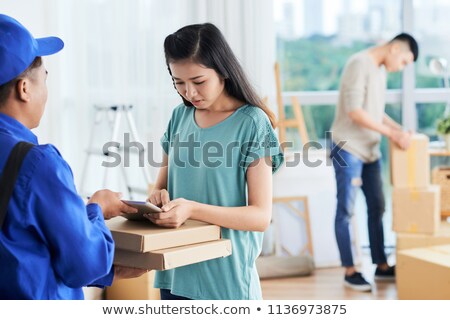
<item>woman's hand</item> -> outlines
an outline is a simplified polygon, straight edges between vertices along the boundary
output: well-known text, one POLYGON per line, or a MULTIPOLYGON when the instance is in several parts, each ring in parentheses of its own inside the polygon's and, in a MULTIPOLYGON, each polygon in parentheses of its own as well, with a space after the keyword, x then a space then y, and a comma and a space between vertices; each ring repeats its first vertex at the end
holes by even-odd
POLYGON ((179 198, 169 202, 162 207, 163 212, 159 213, 151 213, 143 215, 148 219, 157 225, 170 228, 176 228, 180 226, 187 220, 191 217, 194 209, 195 202, 187 200, 182 198, 179 198))
POLYGON ((147 200, 149 202, 159 207, 161 207, 169 203, 170 201, 170 197, 168 192, 166 189, 162 189, 160 190, 153 190, 147 200))

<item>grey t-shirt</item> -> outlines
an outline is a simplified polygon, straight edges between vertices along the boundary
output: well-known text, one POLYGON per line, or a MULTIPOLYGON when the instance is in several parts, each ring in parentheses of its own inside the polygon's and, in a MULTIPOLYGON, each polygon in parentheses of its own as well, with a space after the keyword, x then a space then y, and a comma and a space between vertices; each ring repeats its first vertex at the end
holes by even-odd
POLYGON ((386 74, 384 68, 377 66, 366 49, 351 56, 346 65, 342 74, 339 93, 339 99, 336 110, 334 122, 331 129, 334 142, 345 141, 347 143, 342 148, 367 163, 376 161, 381 155, 379 146, 381 138, 381 134, 375 131, 362 127, 351 120, 348 113, 359 108, 364 109, 374 121, 382 124, 385 106, 386 74))

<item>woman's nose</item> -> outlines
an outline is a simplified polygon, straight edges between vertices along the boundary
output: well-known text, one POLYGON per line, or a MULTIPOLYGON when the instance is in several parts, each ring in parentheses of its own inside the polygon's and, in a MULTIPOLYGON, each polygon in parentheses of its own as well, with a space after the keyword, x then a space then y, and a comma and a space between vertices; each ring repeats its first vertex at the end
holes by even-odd
POLYGON ((194 85, 190 84, 192 85, 187 84, 186 87, 186 96, 190 101, 197 93, 194 85))

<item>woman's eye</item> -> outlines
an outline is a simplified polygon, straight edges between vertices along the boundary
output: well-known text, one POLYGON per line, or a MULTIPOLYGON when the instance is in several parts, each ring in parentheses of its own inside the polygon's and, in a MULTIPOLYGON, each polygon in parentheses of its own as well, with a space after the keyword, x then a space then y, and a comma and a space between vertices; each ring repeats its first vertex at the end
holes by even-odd
POLYGON ((182 85, 184 83, 182 82, 175 82, 176 85, 182 85))
POLYGON ((194 82, 194 84, 199 85, 203 84, 205 81, 200 81, 202 82, 194 82))

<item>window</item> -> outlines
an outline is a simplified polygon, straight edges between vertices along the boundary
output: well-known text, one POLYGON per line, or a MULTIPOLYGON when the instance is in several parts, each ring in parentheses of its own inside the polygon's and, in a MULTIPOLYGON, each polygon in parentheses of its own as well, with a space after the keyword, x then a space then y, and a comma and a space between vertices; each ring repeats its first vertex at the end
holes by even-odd
MULTIPOLYGON (((432 58, 443 58, 450 63, 450 35, 449 31, 450 25, 449 19, 450 13, 450 1, 446 0, 413 0, 414 13, 420 13, 414 15, 414 33, 417 37, 420 44, 420 53, 416 68, 416 88, 436 88, 443 87, 444 81, 443 82, 444 73, 440 74, 433 74, 429 67, 429 63, 432 58)), ((448 67, 447 65, 446 75, 448 78, 448 67)))
MULTIPOLYGON (((388 74, 386 102, 386 113, 399 123, 403 122, 409 128, 428 135, 431 141, 440 140, 436 132, 436 121, 444 115, 444 111, 450 102, 450 90, 444 78, 449 78, 450 64, 450 24, 448 18, 450 14, 450 1, 446 0, 275 0, 274 5, 274 16, 276 28, 277 50, 277 59, 279 63, 284 97, 297 96, 302 105, 310 138, 321 141, 323 130, 328 131, 331 125, 330 116, 334 111, 338 95, 339 78, 348 57, 355 52, 388 40, 402 31, 412 33, 419 43, 419 58, 416 64, 402 73, 388 74), (433 73, 428 66, 432 58, 444 58, 447 62, 447 69, 439 74, 433 73)), ((386 200, 385 229, 386 244, 395 243, 395 235, 390 229, 391 213, 391 191, 389 175, 388 141, 383 139, 381 145, 383 157, 383 175, 386 200)), ((362 244, 368 244, 364 219, 359 219, 362 244)), ((431 157, 432 166, 439 164, 449 164, 450 158, 440 157, 431 157)), ((363 200, 359 199, 356 206, 358 212, 364 209, 363 200)), ((286 111, 287 118, 292 113, 287 106, 286 111)), ((294 146, 299 142, 294 140, 294 146)))
MULTIPOLYGON (((284 91, 314 91, 337 90, 339 86, 339 78, 343 67, 351 54, 374 45, 381 41, 388 40, 401 31, 401 1, 383 0, 374 1, 348 0, 284 0, 274 1, 275 11, 274 9, 277 37, 277 59, 280 64, 282 82, 284 91)), ((389 77, 388 88, 401 88, 401 74, 394 74, 389 77)))
MULTIPOLYGON (((348 58, 356 52, 389 40, 402 31, 402 1, 398 0, 289 0, 276 0, 274 4, 274 17, 276 26, 277 60, 280 65, 280 74, 285 98, 293 95, 298 96, 303 108, 304 115, 310 139, 323 144, 325 132, 329 131, 334 117, 335 106, 338 99, 340 76, 348 58)), ((386 112, 395 120, 401 123, 402 115, 400 90, 404 82, 401 73, 388 74, 387 88, 390 89, 386 98, 386 112)), ((391 206, 388 151, 388 141, 383 138, 381 146, 383 157, 383 176, 386 201, 385 239, 387 245, 395 243, 395 235, 391 229, 391 206)), ((362 246, 368 245, 364 199, 359 196, 354 210, 357 215, 358 231, 362 246)), ((287 138, 294 142, 294 150, 298 150, 300 145, 297 132, 287 131, 287 138)), ((291 107, 286 105, 286 118, 292 117, 291 107)))
POLYGON ((421 12, 414 15, 414 31, 418 38, 420 43, 420 53, 416 68, 416 88, 419 88, 421 94, 416 101, 417 125, 417 130, 429 136, 431 141, 437 141, 441 139, 436 131, 436 124, 439 119, 443 117, 447 106, 450 102, 450 91, 448 81, 449 76, 450 50, 450 36, 449 32, 450 23, 448 17, 450 13, 450 1, 446 0, 413 0, 413 6, 414 12, 421 12), (434 59, 440 61, 439 68, 430 68, 430 62, 434 59))

